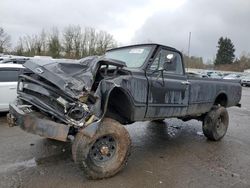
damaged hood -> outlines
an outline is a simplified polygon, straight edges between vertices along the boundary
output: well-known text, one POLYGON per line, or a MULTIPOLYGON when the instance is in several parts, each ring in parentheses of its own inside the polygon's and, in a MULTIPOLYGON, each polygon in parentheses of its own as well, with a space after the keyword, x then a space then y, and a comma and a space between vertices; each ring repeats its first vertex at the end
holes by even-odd
POLYGON ((109 64, 122 67, 127 65, 123 62, 117 61, 117 60, 101 58, 96 56, 90 56, 92 57, 87 57, 80 60, 63 60, 57 59, 59 60, 37 59, 33 59, 28 61, 24 64, 24 68, 25 67, 41 77, 45 79, 53 84, 59 88, 73 98, 79 98, 82 94, 83 91, 90 91, 91 88, 94 81, 95 76, 100 64, 109 64))

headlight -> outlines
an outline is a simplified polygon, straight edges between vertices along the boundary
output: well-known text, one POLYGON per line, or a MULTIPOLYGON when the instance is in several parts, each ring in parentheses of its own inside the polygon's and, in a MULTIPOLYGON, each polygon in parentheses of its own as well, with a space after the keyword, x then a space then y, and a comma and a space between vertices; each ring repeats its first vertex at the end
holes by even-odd
POLYGON ((24 82, 19 82, 18 90, 21 91, 23 91, 24 84, 22 83, 24 82))

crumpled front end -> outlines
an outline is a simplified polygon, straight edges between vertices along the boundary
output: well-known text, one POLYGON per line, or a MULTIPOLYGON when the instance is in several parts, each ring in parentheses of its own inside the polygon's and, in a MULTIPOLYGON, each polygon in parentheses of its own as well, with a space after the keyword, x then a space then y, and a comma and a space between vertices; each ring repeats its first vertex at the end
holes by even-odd
POLYGON ((30 133, 36 134, 41 136, 58 140, 62 141, 66 141, 69 134, 74 134, 74 131, 85 127, 97 119, 87 104, 83 103, 78 100, 75 100, 66 95, 61 91, 57 88, 33 78, 27 75, 21 75, 18 86, 18 97, 16 102, 10 105, 10 113, 12 118, 12 122, 18 125, 24 130, 30 133))
MULTIPOLYGON (((17 92, 18 96, 16 103, 10 105, 10 122, 20 125, 20 127, 28 132, 42 136, 64 141, 66 140, 68 135, 73 135, 77 132, 84 129, 89 125, 100 121, 102 114, 101 110, 102 106, 102 93, 99 93, 100 89, 96 91, 91 90, 96 75, 98 61, 94 58, 87 58, 80 63, 64 62, 30 61, 24 65, 28 70, 28 71, 19 76, 18 88, 17 92)), ((90 129, 90 134, 95 131, 90 129)))
MULTIPOLYGON (((75 125, 80 127, 84 125, 86 120, 88 120, 92 115, 89 108, 87 104, 80 102, 82 101, 75 100, 64 93, 59 89, 51 84, 43 81, 38 77, 34 78, 34 75, 21 75, 19 80, 18 87, 18 102, 24 105, 32 105, 33 109, 40 111, 49 115, 57 121, 71 125, 75 125)), ((81 100, 86 100, 85 98, 81 100)))
POLYGON ((66 141, 68 136, 69 131, 70 127, 66 125, 61 123, 57 123, 51 120, 47 117, 41 113, 36 112, 31 110, 31 106, 27 105, 20 105, 17 103, 13 103, 11 104, 10 105, 10 109, 8 117, 9 124, 16 124, 20 126, 20 128, 27 132, 49 138, 61 141, 66 141))

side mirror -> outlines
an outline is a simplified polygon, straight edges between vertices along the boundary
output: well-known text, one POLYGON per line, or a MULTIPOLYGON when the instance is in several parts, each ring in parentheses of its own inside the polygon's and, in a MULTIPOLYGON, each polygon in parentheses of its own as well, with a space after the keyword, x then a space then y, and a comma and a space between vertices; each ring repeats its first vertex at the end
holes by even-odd
POLYGON ((172 54, 168 54, 165 59, 165 62, 163 64, 163 70, 166 70, 164 71, 169 70, 170 67, 170 70, 173 65, 173 59, 174 55, 172 54))

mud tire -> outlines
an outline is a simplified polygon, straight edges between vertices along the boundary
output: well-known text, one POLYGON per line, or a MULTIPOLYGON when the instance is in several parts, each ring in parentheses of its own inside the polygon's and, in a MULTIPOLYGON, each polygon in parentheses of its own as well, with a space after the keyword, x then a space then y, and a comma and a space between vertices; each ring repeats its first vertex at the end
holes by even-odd
POLYGON ((211 111, 206 115, 203 121, 203 132, 206 137, 210 140, 214 141, 218 141, 222 139, 225 135, 227 131, 229 122, 229 116, 227 111, 226 108, 222 107, 216 107, 218 106, 214 107, 213 107, 211 111))
POLYGON ((118 173, 118 172, 122 170, 127 163, 128 158, 130 154, 131 142, 129 134, 125 128, 117 121, 113 119, 109 118, 105 118, 101 125, 98 129, 96 134, 91 138, 87 136, 80 132, 76 136, 72 146, 72 153, 73 159, 80 167, 84 172, 88 179, 101 179, 111 177, 118 173), (105 161, 100 163, 95 161, 96 160, 91 153, 94 145, 100 142, 100 139, 104 138, 105 136, 109 136, 114 138, 116 145, 116 149, 111 158, 105 161))

